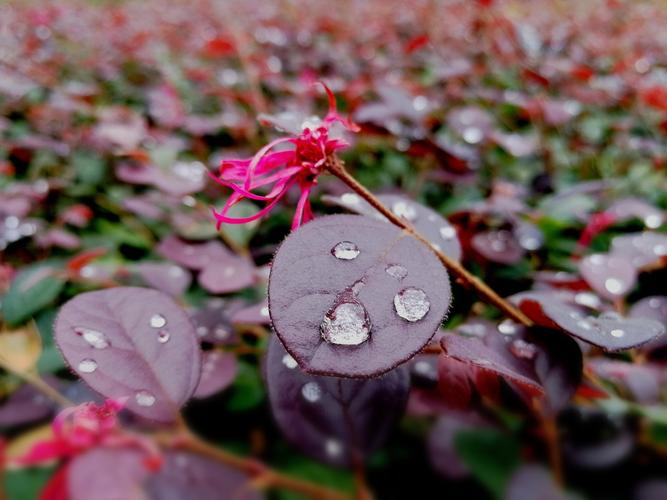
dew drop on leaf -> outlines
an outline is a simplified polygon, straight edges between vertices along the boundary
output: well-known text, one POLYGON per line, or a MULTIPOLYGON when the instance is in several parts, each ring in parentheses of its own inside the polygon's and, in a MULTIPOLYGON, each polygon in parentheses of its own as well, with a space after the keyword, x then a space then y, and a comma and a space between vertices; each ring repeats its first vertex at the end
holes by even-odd
POLYGON ((398 280, 403 280, 407 276, 408 272, 406 268, 400 265, 396 264, 392 264, 386 267, 386 271, 389 275, 398 280))
POLYGON ((625 334, 624 330, 620 329, 612 329, 610 332, 610 333, 613 337, 620 338, 624 336, 625 334))
POLYGON ((160 314, 155 314, 150 318, 149 322, 151 327, 156 328, 161 328, 165 326, 167 322, 165 317, 160 314))
POLYGON ((414 221, 417 217, 417 211, 415 207, 404 201, 397 201, 392 205, 392 210, 396 216, 401 217, 409 221, 414 221))
POLYGON ((82 336, 83 339, 94 348, 99 349, 103 349, 109 346, 109 341, 103 333, 89 328, 78 327, 74 329, 76 334, 82 336))
POLYGON ((352 260, 357 258, 360 253, 360 251, 355 243, 348 241, 343 241, 338 243, 333 247, 331 251, 332 255, 338 259, 343 260, 352 260))
POLYGON ((418 288, 408 287, 396 294, 394 298, 394 306, 398 316, 410 322, 416 322, 422 319, 430 311, 430 303, 424 291, 418 288))
POLYGON ((520 358, 529 360, 534 358, 537 353, 537 349, 535 345, 526 341, 522 339, 516 339, 511 343, 510 347, 510 351, 516 356, 520 358))
POLYGON ((85 373, 92 373, 96 371, 97 367, 98 366, 96 361, 92 359, 88 358, 87 359, 83 359, 78 365, 77 367, 80 372, 85 373))
POLYGON ((342 443, 338 440, 333 438, 330 438, 325 441, 325 450, 326 454, 332 458, 340 457, 343 451, 343 447, 342 443))
POLYGON ((163 329, 158 332, 157 336, 158 342, 163 344, 169 341, 171 335, 169 331, 163 329))
POLYGON ((321 389, 318 383, 314 382, 308 382, 302 386, 301 392, 303 397, 309 402, 314 403, 320 400, 322 393, 321 389))
POLYGON ((326 313, 320 326, 321 335, 324 340, 332 344, 343 345, 359 345, 368 340, 371 328, 369 316, 364 306, 358 301, 350 296, 336 301, 333 307, 326 313))
POLYGON ((290 355, 289 354, 285 354, 282 359, 282 361, 283 365, 289 369, 293 369, 297 367, 297 363, 295 359, 290 355))
POLYGON ((135 395, 135 399, 138 405, 145 407, 150 407, 154 405, 156 401, 155 396, 151 393, 145 390, 139 390, 135 395))

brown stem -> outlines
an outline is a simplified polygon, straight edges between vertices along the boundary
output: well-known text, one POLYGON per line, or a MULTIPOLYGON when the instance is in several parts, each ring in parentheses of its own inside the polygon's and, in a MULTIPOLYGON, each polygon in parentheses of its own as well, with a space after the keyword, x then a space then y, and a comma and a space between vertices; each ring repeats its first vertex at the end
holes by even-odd
POLYGON ((29 371, 24 371, 14 370, 10 364, 6 363, 0 357, 0 367, 22 379, 25 382, 31 385, 60 406, 64 408, 72 406, 75 406, 75 404, 46 383, 40 376, 29 371))
POLYGON ((460 280, 478 292, 480 296, 503 312, 508 317, 528 327, 532 326, 533 322, 517 308, 501 297, 483 281, 468 271, 458 262, 451 258, 435 247, 408 222, 404 219, 397 216, 366 188, 347 172, 342 161, 335 156, 329 158, 326 164, 327 170, 340 179, 360 196, 370 204, 392 223, 429 247, 435 254, 443 265, 448 269, 460 280))
POLYGON ((243 471, 253 478, 253 483, 259 487, 267 487, 285 489, 302 494, 308 498, 327 500, 349 500, 350 496, 338 491, 304 480, 287 475, 273 469, 254 459, 242 457, 206 443, 186 428, 182 422, 180 435, 176 438, 172 435, 162 435, 155 438, 165 446, 182 448, 204 456, 210 459, 233 467, 243 471))
POLYGON ((547 450, 550 467, 554 476, 555 481, 562 486, 564 482, 560 443, 558 433, 556 422, 554 417, 546 414, 542 403, 538 400, 534 400, 534 406, 536 415, 540 422, 547 450))

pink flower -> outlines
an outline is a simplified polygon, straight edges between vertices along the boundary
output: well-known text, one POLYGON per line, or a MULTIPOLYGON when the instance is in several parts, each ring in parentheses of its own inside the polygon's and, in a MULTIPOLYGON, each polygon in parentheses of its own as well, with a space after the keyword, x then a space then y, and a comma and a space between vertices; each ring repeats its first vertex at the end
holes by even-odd
POLYGON ((267 144, 250 159, 223 160, 218 177, 212 176, 219 183, 234 190, 220 212, 213 210, 218 229, 222 223, 239 224, 257 220, 271 210, 287 193, 295 184, 300 188, 300 194, 292 224, 292 230, 313 218, 308 195, 317 183, 317 177, 323 171, 327 159, 335 152, 348 146, 347 142, 342 139, 333 137, 332 126, 339 122, 345 129, 356 132, 360 129, 355 124, 343 118, 337 113, 335 99, 330 89, 323 84, 328 96, 329 110, 325 118, 317 123, 304 122, 300 133, 294 137, 284 137, 267 144), (265 206, 254 215, 242 218, 233 218, 226 215, 230 208, 244 198, 266 202, 265 206), (274 151, 275 146, 286 144, 293 146, 285 150, 274 151), (257 194, 256 189, 268 189, 267 194, 257 194))
POLYGON ((107 400, 100 406, 92 403, 85 403, 75 407, 65 409, 57 416, 52 424, 53 438, 39 442, 24 456, 18 460, 22 465, 32 465, 56 459, 69 458, 98 445, 110 444, 113 439, 119 432, 117 414, 123 407, 123 402, 112 400, 107 400))

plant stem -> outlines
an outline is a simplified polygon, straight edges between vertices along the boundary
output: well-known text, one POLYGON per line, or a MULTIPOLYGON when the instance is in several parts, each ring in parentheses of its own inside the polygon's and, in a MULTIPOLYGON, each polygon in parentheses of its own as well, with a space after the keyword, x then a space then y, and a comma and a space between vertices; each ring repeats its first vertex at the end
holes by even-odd
POLYGON ((406 220, 397 216, 366 188, 346 171, 343 161, 333 155, 326 163, 327 170, 341 180, 355 192, 370 204, 392 223, 429 247, 435 254, 443 265, 448 269, 460 280, 470 287, 476 290, 486 301, 499 309, 507 316, 515 321, 528 327, 532 326, 533 322, 517 308, 501 297, 483 281, 468 271, 458 262, 437 249, 406 220))
POLYGON ((11 373, 12 373, 34 387, 52 400, 60 406, 64 408, 72 406, 76 405, 49 385, 37 374, 27 371, 22 371, 14 370, 11 365, 6 363, 0 357, 0 367, 11 373))
POLYGON ((181 430, 180 436, 174 438, 174 436, 164 435, 162 440, 159 435, 157 439, 165 445, 185 449, 206 457, 217 462, 223 463, 243 471, 254 478, 254 482, 257 486, 286 489, 304 495, 308 498, 327 500, 349 500, 350 496, 335 490, 317 484, 312 482, 292 477, 270 468, 257 460, 236 455, 225 450, 208 444, 190 431, 183 421, 179 426, 181 430))

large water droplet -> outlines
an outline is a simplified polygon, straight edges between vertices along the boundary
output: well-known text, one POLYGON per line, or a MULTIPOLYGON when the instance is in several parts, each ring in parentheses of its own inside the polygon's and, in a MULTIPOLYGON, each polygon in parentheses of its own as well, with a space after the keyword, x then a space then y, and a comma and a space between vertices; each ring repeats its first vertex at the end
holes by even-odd
POLYGON ((507 319, 498 324, 497 328, 500 333, 504 335, 513 335, 517 333, 517 323, 516 323, 510 319, 507 319))
POLYGON ((156 401, 156 399, 154 395, 148 391, 144 390, 139 390, 135 395, 135 399, 138 405, 145 407, 150 407, 154 405, 156 401))
POLYGON ((368 340, 371 326, 367 312, 363 305, 352 296, 349 295, 337 300, 333 307, 326 313, 320 326, 321 335, 325 341, 333 344, 342 345, 358 345, 368 340))
POLYGON ((96 361, 92 359, 88 358, 81 361, 78 365, 78 371, 82 372, 83 373, 92 373, 97 370, 98 365, 96 361))
POLYGON ((302 386, 301 392, 303 397, 309 402, 314 403, 320 400, 322 393, 320 386, 315 382, 308 382, 302 386))
POLYGON ((159 343, 163 343, 163 344, 168 342, 170 338, 170 332, 167 330, 163 329, 158 332, 157 337, 159 343))
POLYGON ((392 205, 392 210, 396 216, 404 218, 409 221, 414 221, 417 217, 417 212, 415 207, 404 201, 398 201, 392 205))
POLYGON ((397 314, 402 318, 408 321, 413 322, 419 321, 427 314, 430 309, 430 303, 424 291, 418 288, 410 287, 402 290, 394 296, 394 306, 397 314))
POLYGON ((293 369, 297 367, 297 363, 295 359, 289 354, 285 354, 282 359, 282 361, 283 365, 289 369, 293 369))
POLYGON ((400 265, 396 264, 391 264, 385 268, 387 274, 400 281, 405 278, 408 274, 408 270, 404 267, 400 265))
POLYGON ((82 327, 78 327, 74 330, 77 335, 82 336, 85 341, 94 348, 99 349, 103 349, 109 346, 109 342, 105 335, 101 332, 94 330, 82 327))
POLYGON ((167 322, 165 317, 160 314, 155 314, 150 318, 149 322, 151 327, 156 328, 161 328, 165 326, 167 322))
POLYGON ((356 258, 360 253, 359 249, 355 243, 348 241, 342 241, 337 244, 332 248, 331 252, 337 259, 344 260, 352 260, 356 258))

